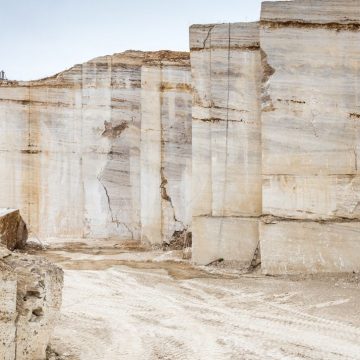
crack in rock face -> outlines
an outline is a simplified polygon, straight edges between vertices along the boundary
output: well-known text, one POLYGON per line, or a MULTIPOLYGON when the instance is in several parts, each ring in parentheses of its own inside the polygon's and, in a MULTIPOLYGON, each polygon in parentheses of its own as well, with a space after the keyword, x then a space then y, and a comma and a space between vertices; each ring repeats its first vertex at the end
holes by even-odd
POLYGON ((162 167, 161 170, 161 183, 160 187, 161 191, 161 196, 163 200, 170 202, 170 203, 172 207, 172 201, 170 197, 167 192, 166 185, 168 184, 168 180, 165 177, 164 173, 164 169, 162 167))
POLYGON ((111 222, 115 224, 118 227, 122 225, 129 233, 131 235, 131 239, 134 240, 134 234, 133 230, 129 227, 129 225, 124 222, 119 221, 115 215, 111 205, 111 199, 107 188, 103 182, 101 176, 98 176, 98 180, 102 187, 103 187, 105 195, 106 195, 107 203, 109 211, 109 213, 111 217, 111 222))

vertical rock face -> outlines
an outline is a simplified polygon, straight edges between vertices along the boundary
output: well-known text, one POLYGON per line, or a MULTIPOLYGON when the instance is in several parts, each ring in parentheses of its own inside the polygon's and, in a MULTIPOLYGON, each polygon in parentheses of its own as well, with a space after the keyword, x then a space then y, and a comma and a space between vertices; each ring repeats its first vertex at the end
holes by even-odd
POLYGON ((145 53, 129 52, 110 57, 106 57, 101 61, 95 59, 94 63, 88 63, 83 66, 83 121, 82 128, 86 151, 86 155, 83 159, 85 232, 84 237, 117 237, 129 239, 138 239, 140 232, 140 136, 141 82, 141 66, 145 53))
MULTIPOLYGON (((176 210, 162 205, 161 223, 166 224, 161 229, 157 242, 161 242, 161 236, 167 238, 175 231, 189 229, 190 215, 185 205, 189 200, 189 171, 191 159, 191 133, 189 129, 189 120, 191 116, 188 53, 159 52, 150 53, 130 51, 110 56, 100 57, 43 80, 28 82, 11 82, 5 81, 0 83, 0 158, 1 168, 8 176, 0 178, 0 205, 20 208, 32 232, 43 238, 61 237, 76 238, 113 238, 141 240, 141 192, 140 153, 142 104, 141 87, 141 68, 157 67, 164 79, 160 84, 162 101, 159 118, 163 135, 156 146, 160 146, 161 166, 157 171, 160 178, 162 173, 168 180, 167 190, 176 210)), ((161 181, 156 190, 157 195, 161 193, 161 181)))
POLYGON ((263 212, 278 217, 261 226, 261 247, 263 271, 267 273, 337 271, 360 271, 360 183, 359 172, 360 126, 359 88, 360 70, 360 1, 298 1, 290 2, 265 2, 262 7, 261 24, 261 44, 265 71, 263 86, 262 136, 263 142, 263 212))
POLYGON ((0 196, 0 204, 20 207, 32 231, 42 237, 103 237, 138 238, 140 233, 140 151, 141 65, 146 53, 138 52, 128 52, 123 54, 101 57, 74 67, 51 78, 25 83, 2 83, 0 89, 0 153, 3 159, 2 163, 9 176, 1 179, 2 192, 0 196))
POLYGON ((9 209, 0 209, 0 243, 6 246, 9 250, 20 249, 24 247, 26 243, 28 234, 26 225, 22 219, 19 210, 9 209))
POLYGON ((157 59, 150 59, 142 66, 142 111, 141 134, 141 208, 142 240, 153 244, 161 242, 170 243, 181 234, 185 240, 187 235, 191 230, 191 113, 191 79, 189 53, 168 53, 157 59))
POLYGON ((261 140, 260 115, 261 63, 258 22, 214 25, 195 25, 190 28, 191 61, 193 85, 193 253, 193 260, 202 265, 223 257, 227 261, 235 261, 244 265, 250 265, 258 244, 258 224, 257 217, 261 215, 261 140))

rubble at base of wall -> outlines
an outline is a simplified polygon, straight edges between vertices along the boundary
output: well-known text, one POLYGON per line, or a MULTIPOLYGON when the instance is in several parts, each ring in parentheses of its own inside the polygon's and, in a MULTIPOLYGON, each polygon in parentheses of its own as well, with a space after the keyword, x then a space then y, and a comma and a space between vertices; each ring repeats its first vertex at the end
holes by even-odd
POLYGON ((13 209, 6 209, 0 208, 0 243, 6 246, 9 250, 20 249, 25 246, 28 236, 27 227, 20 214, 19 210, 13 209))
POLYGON ((0 244, 0 360, 41 360, 46 358, 46 350, 59 313, 62 299, 63 273, 62 269, 39 257, 10 251, 6 246, 0 244))

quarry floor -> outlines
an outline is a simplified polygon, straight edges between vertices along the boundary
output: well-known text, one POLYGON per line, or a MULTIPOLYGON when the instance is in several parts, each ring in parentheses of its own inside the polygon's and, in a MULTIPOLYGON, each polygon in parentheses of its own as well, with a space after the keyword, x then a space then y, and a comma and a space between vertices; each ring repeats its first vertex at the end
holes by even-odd
POLYGON ((194 267, 181 259, 178 253, 157 251, 146 252, 111 244, 94 243, 91 247, 78 243, 53 245, 45 250, 35 250, 60 265, 65 270, 65 282, 61 318, 53 336, 51 346, 53 350, 50 359, 112 360, 129 359, 193 359, 360 359, 360 275, 342 276, 272 277, 264 276, 257 272, 250 274, 240 274, 227 269, 194 267))

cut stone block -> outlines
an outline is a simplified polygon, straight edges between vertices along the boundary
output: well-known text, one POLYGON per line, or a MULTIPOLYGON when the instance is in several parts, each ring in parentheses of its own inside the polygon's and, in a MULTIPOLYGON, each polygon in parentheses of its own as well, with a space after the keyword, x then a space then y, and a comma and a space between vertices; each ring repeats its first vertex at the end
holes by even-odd
POLYGON ((273 175, 275 176, 264 176, 263 181, 263 213, 281 217, 300 219, 311 219, 315 220, 326 219, 346 218, 353 219, 360 219, 360 177, 355 175, 309 176, 273 175))
POLYGON ((263 173, 271 175, 280 174, 305 175, 347 175, 359 173, 358 161, 359 155, 358 107, 359 89, 360 33, 358 30, 360 23, 359 1, 316 1, 300 0, 285 2, 264 2, 262 8, 260 38, 264 64, 269 74, 264 78, 262 127, 263 159, 263 173))
POLYGON ((359 152, 360 136, 358 120, 360 116, 359 106, 360 22, 359 0, 344 1, 296 0, 296 1, 263 2, 260 26, 260 38, 264 71, 262 94, 262 160, 263 186, 263 212, 283 219, 270 224, 262 224, 260 234, 263 272, 273 274, 331 272, 350 272, 359 270, 359 193, 359 152), (292 217, 297 221, 286 221, 292 217))
POLYGON ((360 222, 317 223, 309 221, 305 222, 301 221, 281 221, 268 224, 260 223, 260 234, 261 254, 262 260, 261 265, 263 274, 288 274, 315 273, 326 272, 331 273, 360 271, 360 222))
POLYGON ((197 240, 193 242, 192 258, 195 264, 206 265, 217 260, 222 259, 227 263, 240 267, 249 267, 253 259, 259 241, 258 220, 249 218, 219 217, 193 217, 193 222, 192 226, 193 232, 193 238, 197 240))
POLYGON ((210 24, 195 24, 190 27, 190 49, 194 52, 202 50, 206 50, 215 48, 222 49, 228 49, 229 46, 235 49, 259 48, 258 25, 257 21, 252 23, 210 24))
POLYGON ((0 209, 0 243, 6 246, 9 250, 20 249, 24 247, 26 243, 28 237, 28 233, 26 225, 21 216, 19 210, 9 209, 0 209))
POLYGON ((193 96, 192 170, 193 248, 193 259, 196 264, 207 264, 220 258, 228 262, 247 267, 251 265, 258 242, 258 219, 250 218, 261 215, 261 131, 260 110, 261 80, 262 74, 259 41, 259 23, 236 23, 225 24, 194 25, 190 27, 191 68, 192 72, 193 96))
POLYGON ((259 30, 258 23, 233 23, 235 24, 195 25, 190 28, 191 61, 193 85, 193 173, 193 216, 257 216, 261 214, 261 129, 260 122, 261 60, 259 45, 259 30))

